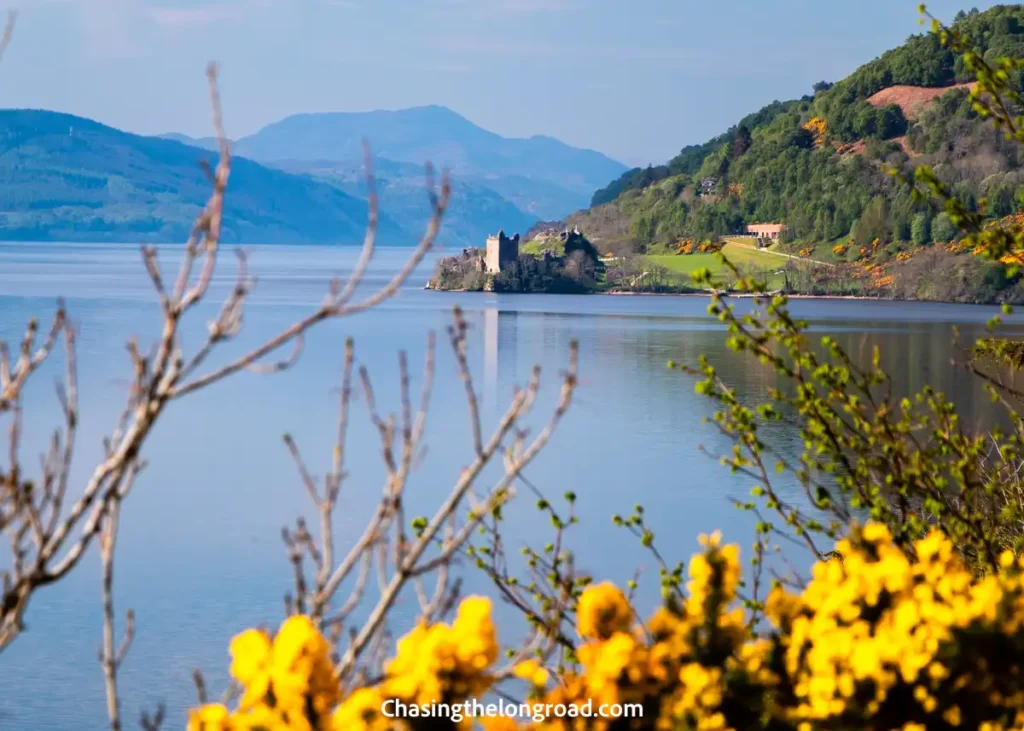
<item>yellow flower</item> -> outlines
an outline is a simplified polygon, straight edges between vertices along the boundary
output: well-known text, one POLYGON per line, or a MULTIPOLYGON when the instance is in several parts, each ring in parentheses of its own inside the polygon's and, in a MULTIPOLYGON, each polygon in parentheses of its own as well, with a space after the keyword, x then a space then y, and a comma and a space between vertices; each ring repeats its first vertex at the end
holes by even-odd
POLYGON ((891 540, 891 534, 887 526, 881 523, 872 522, 863 527, 862 534, 863 540, 874 543, 879 543, 891 540))
POLYGON ((702 713, 712 712, 711 716, 718 716, 715 712, 722 700, 722 689, 721 685, 722 671, 717 668, 708 668, 698 663, 689 663, 682 668, 679 678, 682 685, 682 695, 678 703, 677 711, 682 713, 698 711, 702 713))
POLYGON ((701 535, 698 540, 707 548, 705 553, 695 555, 690 561, 689 572, 691 580, 687 584, 688 594, 687 611, 693 617, 703 617, 705 613, 715 609, 704 605, 711 597, 716 597, 722 607, 726 606, 735 598, 741 575, 738 547, 734 545, 720 546, 721 535, 717 531, 710 536, 701 535))
POLYGON ((483 693, 493 681, 486 671, 498 656, 498 646, 496 632, 490 616, 491 608, 490 600, 482 597, 467 597, 460 605, 456 619, 451 627, 442 623, 432 625, 420 624, 398 642, 396 657, 386 664, 384 690, 387 696, 422 704, 437 701, 459 701, 483 693))
POLYGON ((638 649, 636 639, 624 632, 618 632, 606 641, 590 643, 580 647, 577 651, 581 662, 587 671, 586 676, 589 694, 598 704, 620 702, 619 691, 620 679, 642 654, 634 655, 634 651, 638 649))
POLYGON ((278 705, 284 708, 306 710, 308 700, 317 716, 325 715, 334 707, 340 697, 340 687, 329 658, 329 645, 308 616, 297 615, 289 618, 284 622, 274 640, 271 667, 271 674, 274 695, 278 705))
POLYGON ((616 632, 628 630, 633 620, 633 612, 623 592, 610 581, 588 587, 579 599, 577 610, 577 629, 581 637, 589 639, 607 639, 616 632))
POLYGON ((234 727, 229 710, 223 704, 207 704, 193 710, 188 714, 187 731, 232 731, 234 727))
POLYGON ((527 681, 532 685, 538 687, 542 687, 548 682, 549 674, 547 670, 534 660, 530 659, 518 664, 514 670, 514 675, 517 677, 527 681))
POLYGON ((269 671, 269 663, 273 645, 266 633, 260 630, 250 629, 236 636, 230 644, 230 652, 232 659, 230 671, 232 676, 246 689, 241 703, 244 708, 263 701, 269 689, 270 678, 269 671))
POLYGON ((299 731, 299 729, 308 729, 309 725, 305 718, 291 719, 286 717, 276 709, 271 708, 265 704, 259 704, 249 709, 237 711, 232 717, 232 731, 257 731, 278 730, 299 731))
POLYGON ((384 699, 377 688, 364 688, 357 690, 344 700, 334 713, 331 719, 331 731, 385 731, 392 727, 392 720, 383 715, 383 705, 384 699))
POLYGON ((777 627, 783 627, 792 622, 802 608, 802 602, 800 598, 789 593, 780 585, 774 588, 769 594, 766 601, 765 614, 777 627))
POLYGON ((946 722, 953 726, 959 726, 962 720, 960 708, 954 704, 943 713, 943 717, 946 722))
POLYGON ((467 597, 460 605, 452 630, 456 643, 459 659, 477 671, 483 670, 496 660, 498 652, 496 633, 491 617, 491 600, 485 597, 467 597))

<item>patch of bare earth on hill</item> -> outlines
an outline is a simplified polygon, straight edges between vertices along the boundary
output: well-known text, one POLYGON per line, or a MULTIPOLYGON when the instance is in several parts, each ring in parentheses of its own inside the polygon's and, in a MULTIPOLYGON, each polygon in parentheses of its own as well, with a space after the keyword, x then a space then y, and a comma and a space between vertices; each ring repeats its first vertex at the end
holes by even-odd
POLYGON ((852 143, 842 144, 836 147, 837 152, 841 155, 863 155, 866 149, 866 142, 863 140, 858 140, 852 143))
POLYGON ((961 88, 971 90, 977 82, 969 82, 943 87, 922 87, 903 85, 897 85, 884 89, 869 97, 867 101, 877 108, 895 104, 901 108, 905 117, 909 120, 916 121, 932 102, 952 90, 961 88))
MULTIPOLYGON (((941 87, 921 87, 905 85, 897 85, 881 90, 867 99, 869 103, 878 108, 894 104, 900 107, 905 117, 911 121, 916 121, 927 109, 930 104, 943 95, 955 89, 973 89, 977 82, 970 82, 941 87)), ((863 155, 867 145, 863 139, 858 141, 838 146, 836 151, 842 155, 863 155)), ((899 145, 908 157, 915 157, 919 154, 911 149, 905 135, 891 139, 899 145)))

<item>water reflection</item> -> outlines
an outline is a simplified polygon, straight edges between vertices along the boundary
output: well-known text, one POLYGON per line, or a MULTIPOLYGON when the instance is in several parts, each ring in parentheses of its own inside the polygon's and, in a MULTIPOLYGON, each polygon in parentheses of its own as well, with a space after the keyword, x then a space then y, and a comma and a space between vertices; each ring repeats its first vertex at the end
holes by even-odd
POLYGON ((504 406, 499 384, 511 382, 518 383, 518 352, 517 345, 518 311, 492 307, 481 311, 484 369, 484 378, 482 398, 484 408, 494 417, 504 406))

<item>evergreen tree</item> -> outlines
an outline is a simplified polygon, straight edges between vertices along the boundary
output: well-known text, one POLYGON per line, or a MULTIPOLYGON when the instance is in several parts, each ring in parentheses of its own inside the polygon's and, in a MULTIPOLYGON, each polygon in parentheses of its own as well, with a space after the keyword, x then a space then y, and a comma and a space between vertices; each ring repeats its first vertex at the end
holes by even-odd
POLYGON ((952 222, 946 213, 942 212, 933 220, 931 229, 932 237, 935 243, 948 243, 954 240, 957 235, 959 230, 952 222))
POLYGON ((931 243, 931 218, 929 214, 925 212, 921 212, 916 215, 913 220, 911 232, 912 242, 917 245, 926 245, 931 243))
POLYGON ((739 125, 734 136, 731 150, 733 158, 741 157, 750 147, 752 143, 752 136, 750 130, 744 125, 739 125))

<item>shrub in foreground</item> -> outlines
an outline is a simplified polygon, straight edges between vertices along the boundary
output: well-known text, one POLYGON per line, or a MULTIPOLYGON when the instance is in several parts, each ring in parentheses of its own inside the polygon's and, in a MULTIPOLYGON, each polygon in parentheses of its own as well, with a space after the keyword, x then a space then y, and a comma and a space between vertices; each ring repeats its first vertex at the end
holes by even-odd
POLYGON ((328 643, 306 616, 289 617, 275 637, 250 629, 232 641, 232 676, 244 689, 234 709, 208 704, 191 712, 189 731, 226 731, 230 729, 424 729, 471 728, 472 719, 390 719, 381 712, 385 700, 396 699, 408 704, 455 703, 482 696, 513 674, 532 688, 524 703, 567 704, 567 716, 517 722, 507 718, 481 719, 487 729, 884 729, 1019 728, 1024 720, 1024 560, 1007 551, 1000 558, 998 571, 979 578, 962 563, 950 540, 937 531, 916 542, 912 556, 895 544, 887 527, 871 522, 836 544, 836 558, 815 564, 810 581, 799 594, 777 585, 767 597, 764 626, 753 626, 739 601, 742 582, 738 547, 720 544, 718 536, 702 537, 703 551, 692 558, 685 598, 667 600, 646 622, 639 622, 624 592, 608 582, 587 587, 575 608, 575 625, 581 639, 568 666, 545 654, 520 659, 506 671, 495 667, 499 651, 489 600, 477 596, 464 599, 452 624, 419 625, 397 643, 397 651, 379 680, 357 689, 340 689, 329 655, 328 643), (589 700, 591 709, 603 704, 641 703, 644 717, 613 719, 581 716, 589 700))

